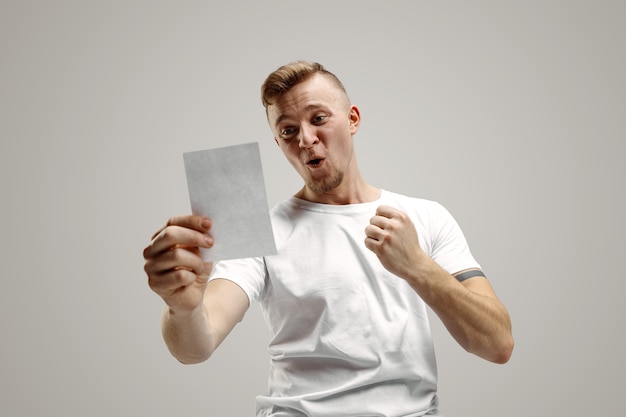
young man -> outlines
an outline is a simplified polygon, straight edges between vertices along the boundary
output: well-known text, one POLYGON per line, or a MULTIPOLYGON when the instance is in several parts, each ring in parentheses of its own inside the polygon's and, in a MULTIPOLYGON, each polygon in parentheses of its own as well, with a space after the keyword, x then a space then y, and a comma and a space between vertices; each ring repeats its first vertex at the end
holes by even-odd
POLYGON ((354 152, 353 138, 360 125, 360 110, 350 102, 341 81, 317 63, 295 62, 273 71, 262 86, 262 98, 275 142, 304 181, 303 189, 271 210, 271 215, 278 253, 272 256, 204 264, 197 248, 212 246, 211 220, 197 216, 172 217, 154 236, 144 254, 150 287, 164 299, 163 337, 173 355, 184 363, 205 361, 243 317, 251 302, 259 301, 269 327, 271 363, 268 394, 257 397, 257 416, 311 416, 334 415, 369 416, 410 416, 437 415, 436 368, 426 305, 433 309, 456 340, 467 350, 495 363, 507 362, 514 347, 509 316, 470 252, 462 232, 450 214, 438 203, 395 194, 369 185, 361 176, 354 152))

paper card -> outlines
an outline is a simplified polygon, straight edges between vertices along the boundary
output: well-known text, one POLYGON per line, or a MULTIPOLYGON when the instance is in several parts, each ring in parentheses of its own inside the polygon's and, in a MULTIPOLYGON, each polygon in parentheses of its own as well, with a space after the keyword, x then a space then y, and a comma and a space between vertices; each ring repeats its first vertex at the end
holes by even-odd
POLYGON ((183 153, 192 213, 212 218, 213 226, 210 232, 215 242, 212 248, 201 250, 204 261, 213 261, 271 255, 276 254, 276 250, 267 201, 258 142, 220 148, 183 153))

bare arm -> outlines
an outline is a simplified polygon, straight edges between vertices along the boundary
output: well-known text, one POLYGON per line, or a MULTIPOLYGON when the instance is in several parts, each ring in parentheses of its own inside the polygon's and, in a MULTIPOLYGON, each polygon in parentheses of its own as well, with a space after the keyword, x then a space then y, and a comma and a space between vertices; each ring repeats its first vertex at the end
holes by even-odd
POLYGON ((406 214, 392 207, 381 206, 366 229, 365 245, 376 254, 385 268, 407 281, 410 285, 440 318, 451 334, 464 349, 492 362, 501 363, 507 362, 511 355, 513 347, 510 317, 506 309, 497 297, 488 281, 482 277, 469 278, 461 283, 439 266, 421 249, 415 228, 406 214))
POLYGON ((213 241, 209 233, 211 225, 210 220, 199 216, 181 216, 172 218, 154 235, 150 244, 144 249, 145 269, 151 289, 164 299, 166 305, 162 317, 162 330, 164 339, 173 356, 183 363, 196 363, 206 360, 221 343, 236 324, 241 320, 249 305, 247 297, 241 288, 228 280, 207 281, 212 269, 212 263, 204 263, 199 252, 200 247, 212 247, 213 241))
POLYGON ((483 277, 475 277, 459 282, 428 257, 422 261, 423 268, 417 269, 407 280, 411 286, 433 310, 440 318, 452 336, 464 349, 494 363, 506 363, 512 354, 513 342, 510 318, 506 309, 497 297, 487 279, 483 277))
POLYGON ((233 282, 223 279, 217 279, 208 283, 205 291, 204 302, 192 311, 177 311, 169 307, 165 307, 162 318, 162 333, 165 342, 173 356, 183 363, 198 363, 208 359, 235 326, 243 317, 249 306, 248 298, 243 290, 233 282))

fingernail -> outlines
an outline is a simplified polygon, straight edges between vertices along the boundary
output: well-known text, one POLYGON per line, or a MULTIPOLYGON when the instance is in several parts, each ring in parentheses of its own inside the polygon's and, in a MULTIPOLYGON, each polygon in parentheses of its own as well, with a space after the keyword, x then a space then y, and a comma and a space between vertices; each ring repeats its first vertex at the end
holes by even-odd
POLYGON ((201 223, 201 227, 205 229, 206 229, 210 228, 211 224, 210 220, 206 219, 203 219, 201 223))
POLYGON ((213 245, 213 241, 212 237, 208 236, 205 236, 205 241, 209 247, 212 247, 213 245))

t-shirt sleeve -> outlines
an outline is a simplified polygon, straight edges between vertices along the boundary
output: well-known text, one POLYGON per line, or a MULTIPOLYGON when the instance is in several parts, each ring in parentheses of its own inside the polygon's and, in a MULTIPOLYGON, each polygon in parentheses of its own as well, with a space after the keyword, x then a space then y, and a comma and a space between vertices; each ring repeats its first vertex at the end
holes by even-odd
POLYGON ((467 269, 480 268, 480 266, 471 253, 465 237, 460 227, 449 211, 439 203, 434 206, 435 212, 431 219, 433 220, 431 233, 432 239, 432 249, 431 258, 449 273, 453 274, 467 269))
POLYGON ((219 261, 215 263, 209 280, 220 279, 226 279, 233 282, 242 288, 247 295, 250 303, 259 299, 264 287, 266 271, 264 257, 252 257, 254 258, 235 259, 223 261, 219 261))

